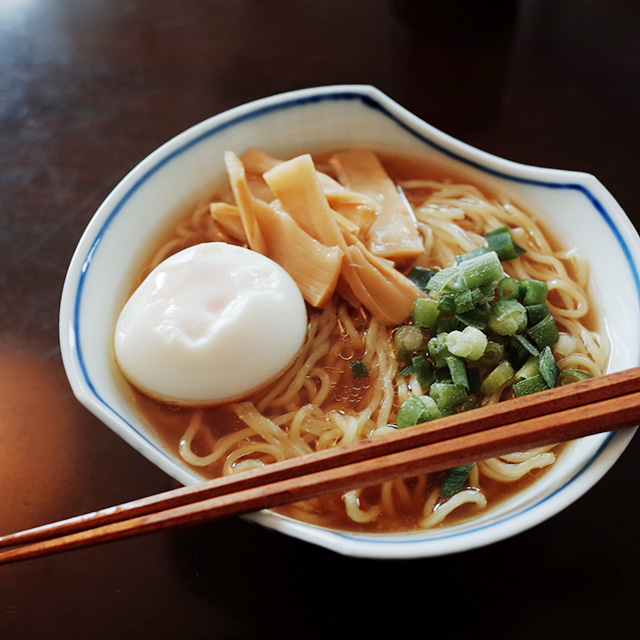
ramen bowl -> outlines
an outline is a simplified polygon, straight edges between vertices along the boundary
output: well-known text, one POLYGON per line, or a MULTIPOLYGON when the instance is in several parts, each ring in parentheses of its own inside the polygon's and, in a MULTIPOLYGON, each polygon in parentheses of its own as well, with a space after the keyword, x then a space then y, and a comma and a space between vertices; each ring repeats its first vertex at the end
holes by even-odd
MULTIPOLYGON (((188 129, 156 150, 125 176, 96 212, 81 238, 70 264, 61 300, 60 336, 63 361, 72 389, 81 403, 140 453, 181 484, 194 484, 202 479, 148 430, 116 375, 112 352, 114 324, 145 256, 181 212, 211 192, 224 175, 224 152, 229 149, 239 154, 250 147, 258 147, 275 156, 286 157, 311 151, 359 146, 392 147, 420 155, 513 197, 588 259, 596 304, 602 311, 602 327, 611 344, 609 372, 636 366, 640 361, 640 280, 640 240, 629 220, 609 192, 592 175, 523 165, 480 151, 430 126, 373 87, 346 85, 301 90, 263 99, 226 111, 188 129)), ((517 534, 553 516, 581 496, 605 474, 627 446, 633 430, 589 436, 575 443, 543 477, 509 500, 475 518, 452 526, 398 534, 367 534, 338 531, 307 524, 267 511, 246 516, 262 525, 345 555, 373 558, 409 558, 441 555, 480 547, 517 534)))

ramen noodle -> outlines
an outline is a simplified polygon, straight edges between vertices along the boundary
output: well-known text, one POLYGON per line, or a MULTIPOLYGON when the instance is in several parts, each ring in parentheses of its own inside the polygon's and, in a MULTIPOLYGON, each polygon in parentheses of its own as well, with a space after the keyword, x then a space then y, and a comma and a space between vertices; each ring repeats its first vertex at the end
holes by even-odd
MULTIPOLYGON (((305 297, 309 320, 306 340, 292 365, 267 385, 238 400, 214 406, 194 407, 162 403, 134 390, 139 407, 152 428, 202 477, 231 474, 292 457, 373 437, 425 420, 605 372, 608 346, 598 327, 590 297, 587 262, 575 249, 562 247, 536 218, 500 194, 400 154, 357 149, 281 161, 253 148, 240 157, 226 153, 228 181, 208 203, 183 218, 146 266, 149 270, 180 249, 205 241, 238 244, 267 255, 290 272, 305 297), (477 265, 497 273, 490 282, 478 280, 477 265), (550 327, 552 338, 539 337, 533 325, 550 327)), ((277 510, 284 515, 322 526, 372 532, 405 531, 449 525, 476 516, 525 487, 553 465, 565 445, 556 445, 480 461, 473 465, 299 503, 277 510)), ((252 355, 238 353, 250 368, 252 355)))

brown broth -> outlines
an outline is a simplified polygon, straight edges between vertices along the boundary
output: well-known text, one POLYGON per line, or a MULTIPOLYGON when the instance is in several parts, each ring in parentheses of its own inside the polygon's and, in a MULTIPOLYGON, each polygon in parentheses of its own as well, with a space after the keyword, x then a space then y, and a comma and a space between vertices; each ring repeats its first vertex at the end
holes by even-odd
MULTIPOLYGON (((432 474, 422 486, 415 478, 405 481, 409 492, 419 492, 420 496, 408 506, 397 500, 396 514, 382 518, 370 524, 356 524, 346 516, 340 495, 308 501, 302 505, 292 505, 278 509, 279 513, 312 523, 337 529, 378 533, 414 530, 421 518, 424 499, 440 481, 440 474, 432 474)), ((191 414, 191 408, 165 404, 148 397, 129 386, 135 402, 148 427, 162 441, 175 457, 179 458, 178 448, 191 414)), ((421 159, 391 152, 382 152, 380 156, 389 174, 396 179, 409 179, 427 176, 435 180, 449 179, 474 184, 462 174, 454 175, 421 159)), ((330 405, 356 411, 367 402, 368 390, 366 380, 355 380, 343 370, 335 378, 330 395, 330 405)), ((495 507, 536 481, 547 469, 528 473, 522 480, 506 484, 483 478, 482 489, 488 500, 488 508, 495 507)), ((213 437, 217 438, 245 427, 238 418, 226 405, 202 408, 205 423, 210 426, 213 437)), ((464 505, 446 519, 444 527, 473 517, 480 512, 474 505, 464 505)), ((141 276, 131 289, 138 285, 149 270, 149 263, 157 248, 174 236, 173 227, 161 236, 140 270, 141 276)), ((360 501, 364 509, 378 501, 379 487, 372 487, 361 492, 360 501)), ((194 468, 194 472, 205 478, 219 476, 222 468, 220 462, 205 468, 194 468)), ((203 233, 196 233, 186 239, 175 251, 209 239, 203 233)), ((208 443, 195 440, 194 445, 195 451, 205 456, 209 451, 208 443)), ((548 229, 543 227, 546 235, 556 251, 563 245, 548 229)), ((586 322, 589 329, 597 330, 597 319, 592 311, 586 322)), ((319 154, 315 159, 321 169, 325 168, 324 162, 329 154, 319 154)), ((489 198, 498 196, 485 185, 477 185, 489 198)), ((180 216, 186 219, 193 213, 190 208, 180 216)), ((556 453, 564 450, 562 445, 556 449, 556 453)), ((349 369, 345 361, 341 365, 349 369)))
MULTIPOLYGON (((398 500, 395 505, 396 512, 392 515, 387 514, 370 523, 356 523, 347 516, 342 504, 342 496, 328 496, 297 505, 289 505, 273 510, 283 515, 319 526, 327 526, 338 530, 361 533, 384 534, 415 531, 420 530, 419 523, 423 516, 422 511, 429 492, 441 484, 442 473, 433 473, 429 477, 423 491, 416 495, 416 499, 410 505, 398 500)), ((472 503, 461 505, 440 524, 433 528, 448 527, 462 523, 479 515, 489 509, 494 509, 530 486, 548 472, 553 465, 544 468, 533 470, 517 481, 505 483, 484 477, 482 481, 482 491, 487 499, 488 507, 482 510, 472 503)), ((379 492, 377 486, 362 490, 359 501, 364 510, 377 503, 379 492)), ((410 478, 404 482, 410 491, 415 492, 417 482, 416 478, 410 478)), ((553 450, 558 455, 562 455, 568 445, 561 444, 553 450)))

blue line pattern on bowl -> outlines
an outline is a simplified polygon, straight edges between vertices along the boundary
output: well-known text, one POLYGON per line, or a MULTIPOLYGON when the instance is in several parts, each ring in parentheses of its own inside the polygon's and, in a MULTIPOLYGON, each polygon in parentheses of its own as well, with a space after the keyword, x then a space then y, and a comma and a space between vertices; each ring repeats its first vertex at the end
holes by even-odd
MULTIPOLYGON (((106 231, 126 203, 139 188, 164 166, 191 148, 229 128, 273 112, 328 101, 359 101, 365 106, 380 112, 410 134, 440 152, 458 161, 495 176, 512 181, 552 189, 561 189, 578 191, 585 196, 607 224, 623 252, 636 286, 636 294, 640 299, 640 278, 628 246, 606 209, 590 190, 578 183, 556 183, 515 176, 495 170, 464 157, 439 144, 411 126, 370 95, 356 91, 338 91, 316 95, 293 96, 288 101, 268 104, 237 116, 212 127, 163 156, 135 181, 115 205, 100 228, 83 262, 76 292, 73 320, 73 335, 77 352, 78 361, 86 383, 94 395, 109 411, 130 428, 143 440, 157 450, 156 444, 138 430, 101 397, 88 373, 82 351, 79 326, 84 284, 94 256, 106 231)), ((497 523, 505 522, 537 507, 563 491, 593 465, 619 434, 610 433, 595 453, 562 485, 530 506, 514 514, 504 516, 497 523)), ((377 537, 345 532, 330 531, 336 538, 379 544, 425 544, 426 538, 412 539, 410 534, 400 537, 377 537)), ((434 540, 468 535, 486 528, 496 526, 496 520, 492 522, 459 532, 445 529, 434 540)))

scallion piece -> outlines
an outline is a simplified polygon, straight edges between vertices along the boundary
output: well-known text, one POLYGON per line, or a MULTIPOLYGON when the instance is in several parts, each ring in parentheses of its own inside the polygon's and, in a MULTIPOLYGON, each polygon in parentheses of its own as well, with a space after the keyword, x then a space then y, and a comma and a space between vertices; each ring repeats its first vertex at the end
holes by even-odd
POLYGON ((464 488, 470 473, 475 463, 469 463, 471 464, 461 465, 447 471, 444 479, 440 493, 440 498, 447 499, 459 492, 464 488))
POLYGON ((473 361, 477 360, 483 355, 488 341, 485 333, 475 327, 467 326, 461 331, 456 330, 449 332, 446 336, 446 346, 449 352, 453 355, 473 361))
POLYGON ((514 383, 513 388, 514 394, 519 397, 545 390, 548 388, 542 376, 540 374, 514 383))
POLYGON ((485 304, 493 301, 495 297, 495 292, 493 283, 482 285, 481 286, 470 289, 471 295, 474 302, 476 306, 485 304))
POLYGON ((589 373, 581 370, 573 369, 566 369, 561 371, 558 377, 558 385, 562 386, 583 380, 588 379, 594 377, 589 373))
POLYGON ((579 340, 577 336, 568 334, 560 331, 558 342, 554 346, 554 353, 559 357, 563 357, 574 354, 579 349, 579 340))
POLYGON ((466 288, 460 277, 460 273, 457 267, 450 267, 438 271, 431 277, 427 284, 427 290, 442 294, 445 293, 454 293, 463 289, 466 288))
POLYGON ((490 231, 485 234, 489 250, 495 251, 501 261, 513 259, 517 258, 524 250, 516 245, 513 240, 510 228, 506 225, 490 231))
MULTIPOLYGON (((481 392, 481 382, 480 369, 473 367, 468 367, 466 370, 467 377, 469 385, 469 394, 474 395, 479 395, 481 392)), ((469 403, 472 398, 468 397, 466 403, 469 403)))
POLYGON ((353 377, 356 378, 364 378, 369 377, 370 374, 367 366, 364 362, 360 360, 350 361, 349 364, 351 368, 353 377))
POLYGON ((516 300, 509 300, 503 299, 495 302, 491 309, 491 315, 488 326, 491 330, 500 335, 507 336, 513 335, 525 329, 527 325, 527 314, 524 306, 516 300))
POLYGON ((505 349, 502 344, 489 340, 487 343, 484 353, 478 361, 478 364, 485 367, 493 368, 503 360, 505 356, 505 349))
POLYGON ((405 377, 410 375, 414 372, 413 368, 411 364, 406 364, 403 368, 397 371, 397 375, 399 375, 405 377))
POLYGON ((514 367, 519 368, 525 363, 530 356, 538 356, 540 351, 524 336, 520 335, 516 335, 510 337, 506 347, 507 354, 514 367))
POLYGON ((539 364, 540 374, 549 388, 555 387, 560 371, 550 347, 546 346, 541 352, 539 360, 539 364))
POLYGON ((491 251, 461 262, 458 267, 461 275, 468 288, 478 287, 483 285, 490 284, 500 280, 504 276, 504 272, 498 256, 494 251, 491 251))
POLYGON ((443 382, 435 382, 430 386, 429 395, 436 403, 439 409, 449 409, 455 406, 462 404, 465 400, 467 396, 467 391, 463 386, 455 384, 443 382))
POLYGON ((414 304, 413 323, 416 327, 431 329, 435 328, 439 313, 437 301, 427 298, 417 298, 414 304))
POLYGON ((469 379, 468 381, 466 366, 464 362, 461 358, 454 356, 450 356, 445 359, 448 368, 451 376, 452 384, 463 387, 468 394, 469 388, 469 379))
POLYGON ((517 299, 519 294, 519 282, 516 280, 508 276, 506 276, 498 281, 497 287, 498 297, 501 299, 517 299))
POLYGON ((546 300, 548 292, 548 288, 546 283, 541 281, 530 279, 523 279, 520 283, 520 295, 524 305, 526 306, 544 303, 546 300))
POLYGON ((423 395, 419 397, 426 409, 426 413, 423 413, 421 417, 422 421, 427 421, 435 419, 442 416, 443 414, 440 408, 436 404, 435 400, 428 395, 423 395))
POLYGON ((396 419, 397 427, 400 429, 415 425, 431 419, 429 409, 421 399, 412 394, 406 399, 400 407, 396 419))
POLYGON ((454 294, 444 294, 438 303, 438 308, 439 312, 448 315, 454 315, 456 311, 456 298, 454 294))
POLYGON ((489 248, 485 245, 476 248, 464 254, 457 255, 456 258, 457 264, 467 260, 472 259, 485 254, 489 252, 489 248))
POLYGON ((491 306, 486 303, 478 305, 473 309, 467 312, 456 315, 456 318, 465 325, 473 327, 480 330, 484 330, 488 325, 491 314, 491 306))
POLYGON ((427 346, 429 356, 432 360, 437 368, 442 367, 446 365, 446 357, 453 355, 449 351, 447 347, 447 339, 448 333, 439 333, 430 339, 427 346))
POLYGON ((522 380, 536 376, 540 373, 540 360, 538 356, 530 356, 524 364, 516 371, 515 376, 515 381, 518 382, 522 380))
POLYGON ((510 232, 510 230, 508 226, 507 225, 503 225, 490 230, 485 233, 485 238, 489 238, 493 236, 499 235, 506 232, 510 232))
POLYGON ((490 396, 502 389, 513 382, 515 373, 511 363, 507 360, 503 360, 486 376, 481 385, 481 391, 482 395, 490 396))
POLYGON ((528 319, 528 324, 531 326, 535 325, 549 315, 551 315, 551 311, 546 303, 537 303, 539 304, 528 305, 525 307, 527 311, 528 319))
POLYGON ((464 313, 470 311, 475 308, 476 304, 472 291, 472 290, 467 289, 454 295, 455 308, 453 313, 456 314, 464 313))
POLYGON ((402 325, 394 332, 394 344, 400 353, 411 353, 419 350, 424 347, 424 335, 422 331, 419 327, 412 325, 402 325))
POLYGON ((547 346, 552 346, 559 340, 559 332, 553 316, 549 315, 544 318, 536 324, 529 328, 527 332, 539 348, 542 349, 547 346))
POLYGON ((413 282, 417 287, 424 291, 426 291, 428 287, 427 286, 430 280, 436 272, 436 271, 418 266, 411 269, 407 275, 407 278, 413 282))
POLYGON ((436 323, 436 327, 435 329, 436 333, 447 333, 456 329, 457 324, 457 320, 455 316, 449 316, 440 314, 436 323))
POLYGON ((422 391, 425 392, 435 379, 432 363, 423 356, 416 356, 412 358, 412 369, 416 377, 422 391))

